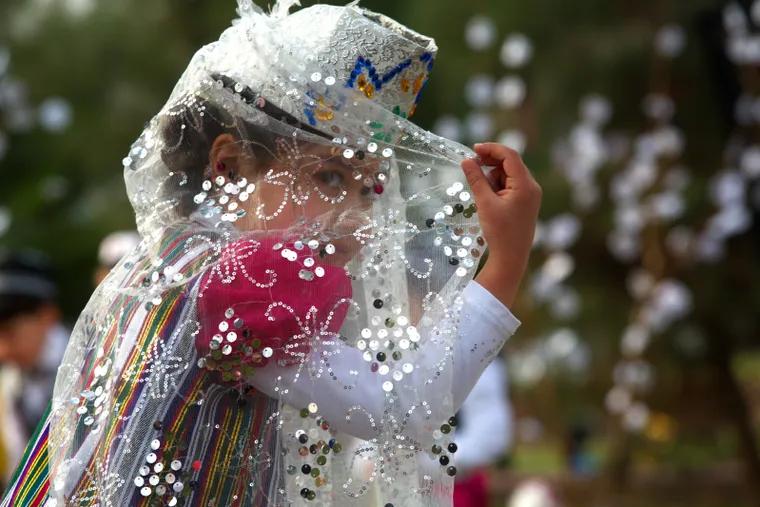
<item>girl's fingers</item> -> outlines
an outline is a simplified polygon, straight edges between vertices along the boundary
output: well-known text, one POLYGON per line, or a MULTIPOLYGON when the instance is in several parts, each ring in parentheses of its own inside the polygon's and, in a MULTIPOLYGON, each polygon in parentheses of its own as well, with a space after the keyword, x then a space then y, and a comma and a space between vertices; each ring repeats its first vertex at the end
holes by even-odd
POLYGON ((487 174, 487 178, 493 190, 497 192, 505 188, 506 180, 505 176, 504 171, 499 168, 491 168, 487 174))
POLYGON ((517 180, 523 180, 531 178, 530 173, 517 152, 511 149, 497 143, 481 143, 474 146, 475 151, 486 165, 501 166, 508 177, 514 178, 517 180))
POLYGON ((475 160, 467 159, 460 164, 477 203, 481 203, 491 198, 495 195, 490 183, 480 166, 475 160))

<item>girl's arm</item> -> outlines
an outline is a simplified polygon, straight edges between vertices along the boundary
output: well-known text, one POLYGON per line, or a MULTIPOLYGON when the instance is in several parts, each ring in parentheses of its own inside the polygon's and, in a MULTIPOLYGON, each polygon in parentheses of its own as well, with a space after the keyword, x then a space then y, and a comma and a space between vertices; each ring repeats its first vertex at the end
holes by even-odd
MULTIPOLYGON (((417 359, 415 370, 393 386, 391 395, 382 390, 388 377, 369 371, 359 350, 320 342, 317 363, 325 362, 322 372, 315 375, 293 368, 289 369, 271 365, 256 371, 248 380, 258 389, 300 408, 312 402, 317 403, 320 413, 338 428, 350 434, 366 439, 377 436, 388 396, 397 396, 396 404, 406 411, 404 432, 421 440, 445 418, 444 409, 458 410, 484 369, 520 323, 507 308, 512 305, 528 262, 541 201, 541 188, 515 151, 493 142, 473 146, 480 160, 464 160, 462 167, 477 205, 479 221, 489 249, 488 260, 476 279, 464 290, 464 301, 453 351, 429 342, 417 359), (453 364, 449 386, 446 378, 430 379, 421 375, 436 370, 437 364, 447 359, 451 353, 453 364), (487 175, 483 171, 482 166, 493 167, 487 175), (454 395, 451 401, 443 398, 450 392, 454 395)), ((397 407, 392 414, 401 413, 397 407)))
POLYGON ((407 413, 403 434, 423 442, 441 422, 458 410, 484 370, 520 324, 508 309, 488 291, 473 280, 465 288, 458 335, 453 341, 453 351, 441 346, 424 346, 415 363, 416 369, 395 385, 392 394, 383 390, 383 383, 390 380, 390 376, 372 372, 358 349, 333 342, 319 342, 311 352, 321 373, 308 372, 299 367, 283 367, 273 364, 258 369, 247 379, 249 383, 269 396, 281 399, 295 408, 303 408, 312 402, 317 404, 319 414, 327 419, 334 428, 354 436, 367 440, 378 436, 382 425, 387 398, 394 395, 395 413, 407 413), (430 380, 427 373, 435 370, 437 364, 450 356, 453 362, 451 386, 444 381, 430 380), (451 406, 445 403, 444 396, 450 389, 453 395, 451 406), (444 407, 452 412, 444 415, 444 407))

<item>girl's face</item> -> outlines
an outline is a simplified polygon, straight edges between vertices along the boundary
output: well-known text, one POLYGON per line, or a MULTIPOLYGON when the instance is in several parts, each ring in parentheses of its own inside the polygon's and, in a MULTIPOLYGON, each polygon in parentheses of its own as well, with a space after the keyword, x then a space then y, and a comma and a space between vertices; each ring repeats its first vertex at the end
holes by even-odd
MULTIPOLYGON (((247 213, 235 223, 237 228, 246 231, 270 231, 275 234, 294 235, 309 239, 315 236, 323 247, 331 243, 335 248, 334 254, 327 256, 324 261, 343 266, 358 254, 361 246, 353 233, 369 234, 373 202, 383 187, 377 181, 379 161, 373 157, 347 159, 343 155, 343 150, 329 145, 309 144, 279 139, 271 160, 264 164, 245 154, 247 150, 242 149, 232 169, 256 185, 246 201, 240 203, 247 213)), ((226 170, 229 163, 223 161, 226 170)))

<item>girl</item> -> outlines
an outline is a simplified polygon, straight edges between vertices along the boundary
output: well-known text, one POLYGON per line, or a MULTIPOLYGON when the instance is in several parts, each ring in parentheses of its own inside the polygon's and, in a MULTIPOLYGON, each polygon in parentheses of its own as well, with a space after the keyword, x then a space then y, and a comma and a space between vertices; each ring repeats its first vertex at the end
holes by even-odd
POLYGON ((37 440, 48 455, 48 466, 31 451, 26 467, 5 502, 20 506, 20 495, 34 495, 28 479, 35 464, 49 473, 48 505, 449 505, 455 469, 454 414, 483 370, 519 324, 509 311, 527 262, 540 201, 540 189, 515 152, 493 143, 476 145, 475 152, 424 131, 409 122, 436 55, 434 41, 353 3, 345 7, 318 5, 288 15, 293 1, 279 2, 268 16, 247 0, 239 0, 239 19, 215 42, 198 50, 162 110, 151 120, 124 160, 125 180, 143 241, 101 283, 80 317, 59 372, 48 422, 37 440), (472 281, 488 241, 489 259, 472 281), (486 176, 480 165, 494 168, 486 176))

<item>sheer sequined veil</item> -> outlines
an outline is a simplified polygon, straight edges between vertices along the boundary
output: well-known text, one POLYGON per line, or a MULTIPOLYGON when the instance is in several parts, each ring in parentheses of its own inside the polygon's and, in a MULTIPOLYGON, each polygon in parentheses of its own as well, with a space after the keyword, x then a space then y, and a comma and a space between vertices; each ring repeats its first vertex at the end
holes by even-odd
POLYGON ((197 51, 161 111, 148 124, 124 160, 125 180, 142 241, 96 290, 77 323, 56 382, 49 441, 51 496, 58 505, 446 505, 450 500, 455 462, 444 450, 451 441, 455 374, 453 353, 465 285, 472 279, 484 244, 458 162, 473 154, 463 147, 422 130, 409 121, 431 69, 437 48, 432 40, 354 4, 343 7, 320 5, 289 13, 292 2, 279 2, 268 15, 247 0, 239 0, 238 17, 219 39, 197 51), (227 138, 236 163, 215 161, 211 155, 218 140, 227 138))

